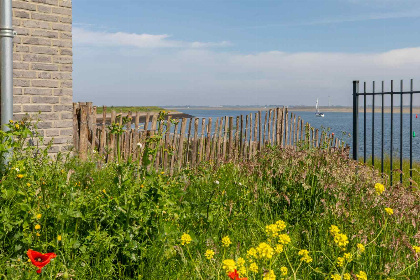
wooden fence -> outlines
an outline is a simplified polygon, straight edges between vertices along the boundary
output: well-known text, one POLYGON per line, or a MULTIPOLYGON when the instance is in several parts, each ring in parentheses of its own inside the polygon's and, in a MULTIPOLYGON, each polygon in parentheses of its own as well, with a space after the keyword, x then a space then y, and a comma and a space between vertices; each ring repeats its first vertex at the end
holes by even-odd
POLYGON ((86 103, 74 103, 73 111, 74 115, 74 147, 80 158, 85 159, 92 153, 98 153, 105 162, 116 160, 119 154, 121 160, 137 160, 142 157, 145 149, 156 149, 156 155, 151 165, 166 170, 187 166, 194 167, 203 161, 212 161, 217 163, 250 159, 268 145, 280 147, 296 147, 300 144, 309 147, 343 148, 341 141, 333 135, 312 127, 296 114, 289 112, 287 108, 276 108, 235 117, 207 118, 191 118, 173 119, 162 113, 147 113, 145 119, 141 112, 123 114, 112 111, 111 116, 108 120, 105 106, 101 118, 97 118, 96 107, 92 106, 91 101, 86 103), (111 129, 110 124, 122 128, 119 132, 111 129), (122 121, 129 119, 126 124, 122 121), (140 117, 145 120, 140 122, 140 117))

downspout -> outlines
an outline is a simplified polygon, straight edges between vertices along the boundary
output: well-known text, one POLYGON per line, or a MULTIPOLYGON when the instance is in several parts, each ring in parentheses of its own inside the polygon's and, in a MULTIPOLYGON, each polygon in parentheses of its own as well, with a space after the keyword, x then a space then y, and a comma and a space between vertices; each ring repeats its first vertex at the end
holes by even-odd
POLYGON ((6 132, 9 128, 5 125, 10 122, 8 121, 13 119, 13 42, 14 32, 12 22, 12 0, 0 0, 0 74, 1 108, 1 129, 6 132))

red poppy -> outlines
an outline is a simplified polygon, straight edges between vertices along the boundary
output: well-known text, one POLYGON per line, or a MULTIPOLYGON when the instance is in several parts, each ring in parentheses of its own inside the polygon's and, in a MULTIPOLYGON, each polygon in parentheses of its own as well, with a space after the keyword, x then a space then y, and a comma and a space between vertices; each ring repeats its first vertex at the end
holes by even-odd
POLYGON ((234 271, 229 273, 228 275, 231 279, 236 280, 248 280, 248 278, 246 277, 240 278, 238 273, 236 269, 234 271))
POLYGON ((34 265, 39 268, 36 272, 39 273, 41 273, 41 269, 46 265, 54 258, 56 257, 56 254, 54 253, 49 253, 43 254, 29 249, 27 252, 27 254, 33 265, 34 265))

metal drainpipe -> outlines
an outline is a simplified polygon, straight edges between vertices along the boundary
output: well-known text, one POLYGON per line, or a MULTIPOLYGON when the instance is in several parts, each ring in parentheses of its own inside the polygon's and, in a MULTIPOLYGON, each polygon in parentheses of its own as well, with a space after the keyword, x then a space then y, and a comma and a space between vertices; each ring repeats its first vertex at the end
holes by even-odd
POLYGON ((0 0, 0 73, 1 108, 1 129, 7 132, 8 128, 6 125, 9 121, 13 119, 13 38, 15 34, 12 23, 12 0, 0 0))

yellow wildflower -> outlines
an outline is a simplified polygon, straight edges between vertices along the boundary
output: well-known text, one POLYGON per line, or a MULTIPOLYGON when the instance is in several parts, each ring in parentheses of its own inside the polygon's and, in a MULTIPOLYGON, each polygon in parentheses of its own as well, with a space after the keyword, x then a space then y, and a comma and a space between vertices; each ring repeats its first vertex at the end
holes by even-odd
POLYGON ((25 176, 23 174, 17 174, 17 178, 21 179, 25 176))
POLYGON ((247 253, 248 258, 249 257, 252 257, 257 258, 257 252, 255 248, 250 248, 247 253))
POLYGON ((333 236, 334 236, 340 233, 340 231, 338 227, 334 225, 331 225, 329 231, 333 236))
POLYGON ((237 271, 240 277, 245 276, 247 273, 246 267, 245 266, 241 266, 237 271))
POLYGON ((274 250, 273 249, 269 244, 262 242, 264 243, 260 243, 256 249, 258 253, 258 257, 260 258, 264 258, 271 259, 273 255, 274 250))
POLYGON ((337 234, 334 236, 334 240, 336 244, 344 250, 345 250, 345 248, 349 242, 347 236, 344 234, 337 234))
POLYGON ((58 235, 57 238, 58 241, 61 241, 62 240, 62 236, 60 235, 58 235))
POLYGON ((274 237, 278 236, 278 230, 279 232, 277 225, 275 224, 271 224, 266 226, 266 232, 268 236, 274 237))
POLYGON ((365 246, 363 244, 359 243, 358 242, 357 247, 358 251, 361 253, 365 252, 365 246))
POLYGON ((394 213, 392 208, 387 208, 389 207, 385 208, 385 210, 389 215, 393 215, 393 213, 394 213))
POLYGON ((37 214, 36 218, 39 219, 41 219, 42 215, 43 214, 37 214))
POLYGON ((28 188, 29 187, 32 185, 29 183, 26 184, 28 188))
POLYGON ((9 120, 9 123, 12 124, 15 122, 13 120, 9 120))
POLYGON ((185 233, 181 236, 181 245, 185 245, 186 244, 188 245, 192 240, 191 236, 189 234, 185 233))
POLYGON ((336 263, 337 261, 337 266, 339 267, 343 267, 345 263, 345 258, 341 257, 338 257, 336 263))
POLYGON ((307 262, 305 263, 309 263, 312 262, 312 258, 309 255, 309 251, 305 250, 300 250, 298 253, 298 255, 302 257, 301 260, 302 261, 307 262))
POLYGON ((264 275, 263 280, 275 280, 276 278, 276 276, 273 270, 270 270, 264 275))
POLYGON ((19 124, 16 124, 15 127, 17 129, 21 128, 20 127, 19 124))
POLYGON ((287 267, 282 266, 280 269, 281 275, 281 276, 285 277, 283 276, 287 276, 288 271, 287 267))
POLYGON ((229 247, 231 245, 231 241, 229 237, 227 236, 226 236, 222 238, 222 246, 225 247, 229 247))
POLYGON ((106 194, 106 190, 104 189, 101 191, 105 194, 106 194))
POLYGON ((345 273, 343 278, 345 279, 343 280, 351 280, 351 274, 349 273, 345 273))
POLYGON ((236 262, 238 266, 243 266, 245 264, 245 260, 243 258, 239 257, 237 260, 237 262, 236 262))
POLYGON ((280 236, 279 234, 278 241, 279 243, 285 245, 286 245, 291 242, 290 236, 287 234, 281 234, 280 236))
POLYGON ((376 183, 374 187, 375 187, 376 193, 377 195, 381 195, 384 191, 385 189, 384 185, 380 183, 376 183))
POLYGON ((359 274, 356 274, 357 279, 360 280, 367 280, 368 278, 367 279, 367 274, 363 271, 359 271, 359 274))
POLYGON ((38 230, 42 227, 38 224, 36 225, 35 226, 35 230, 38 230))
POLYGON ((206 249, 205 256, 208 260, 209 260, 213 259, 215 252, 212 250, 208 249, 207 251, 206 249))
POLYGON ((143 184, 139 187, 144 188, 144 185, 143 184))
POLYGON ((236 268, 236 264, 234 260, 232 259, 227 259, 223 261, 223 268, 226 272, 227 273, 233 272, 237 267, 236 268))
POLYGON ((349 262, 351 262, 353 259, 353 257, 351 253, 344 253, 344 257, 346 261, 347 260, 349 262))
POLYGON ((252 262, 249 267, 249 271, 256 273, 258 272, 258 265, 254 262, 252 262))
POLYGON ((284 221, 280 220, 279 219, 276 223, 276 225, 279 231, 283 231, 286 227, 286 223, 284 221))
POLYGON ((416 253, 420 253, 420 247, 418 246, 413 246, 412 248, 416 253))
POLYGON ((281 244, 277 244, 275 248, 275 252, 278 253, 278 254, 283 252, 284 250, 284 246, 281 244))
POLYGON ((37 236, 39 237, 40 235, 41 234, 37 232, 36 235, 37 236))
POLYGON ((338 274, 333 274, 332 276, 331 274, 331 279, 334 280, 341 280, 341 276, 338 274))

